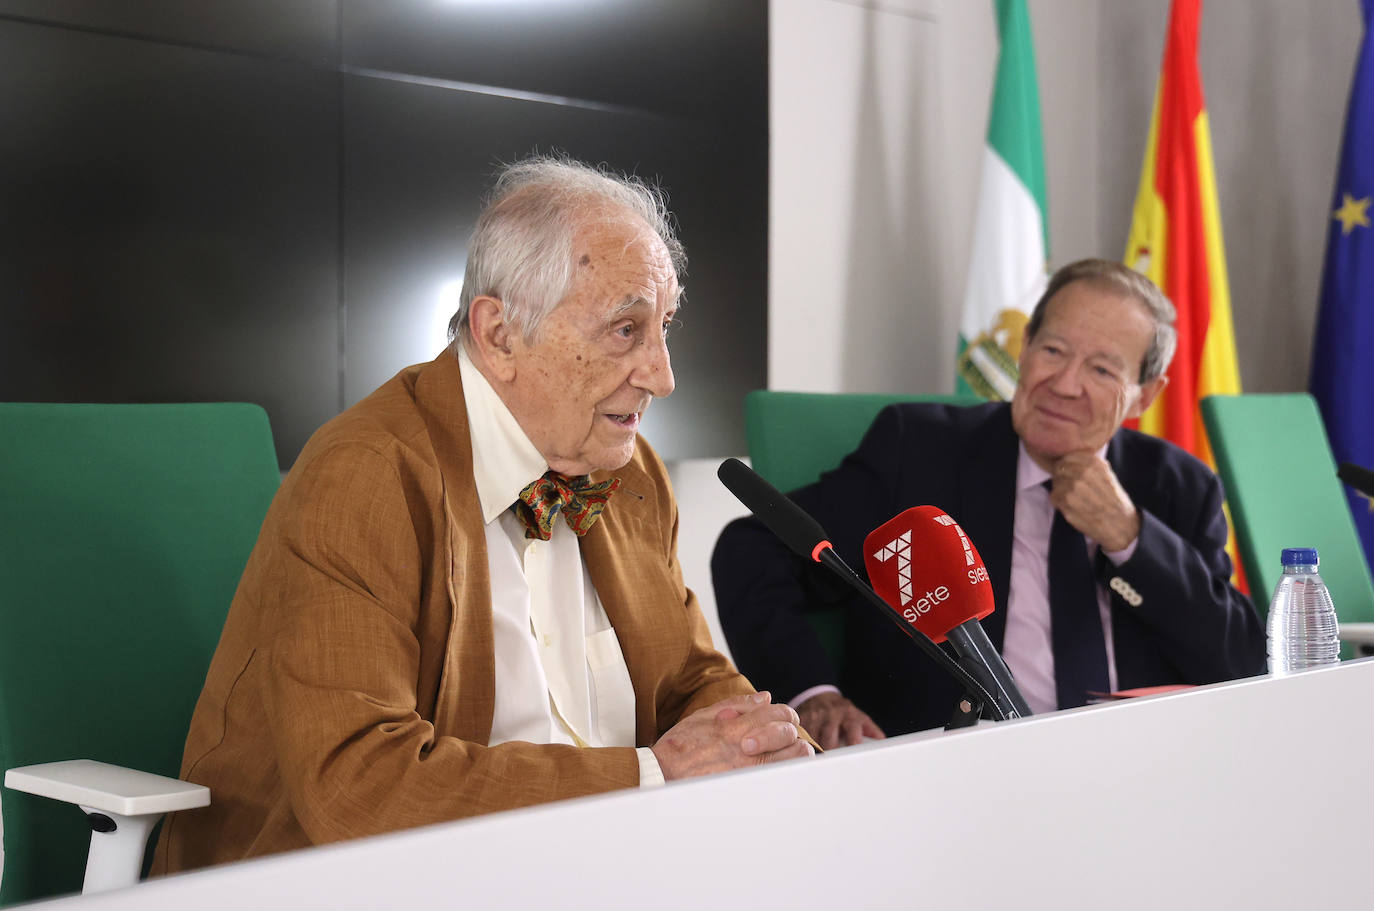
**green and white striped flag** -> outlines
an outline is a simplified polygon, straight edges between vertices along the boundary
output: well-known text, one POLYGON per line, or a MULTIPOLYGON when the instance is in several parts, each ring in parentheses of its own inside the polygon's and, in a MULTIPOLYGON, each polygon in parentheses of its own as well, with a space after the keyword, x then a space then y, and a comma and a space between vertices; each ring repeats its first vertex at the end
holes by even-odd
POLYGON ((1030 312, 1046 284, 1046 267, 1049 250, 1044 162, 1039 97, 1031 30, 1025 0, 994 0, 1001 42, 982 168, 971 257, 960 332, 956 387, 959 393, 973 393, 987 399, 1011 399, 1015 386, 1023 332, 1030 312))

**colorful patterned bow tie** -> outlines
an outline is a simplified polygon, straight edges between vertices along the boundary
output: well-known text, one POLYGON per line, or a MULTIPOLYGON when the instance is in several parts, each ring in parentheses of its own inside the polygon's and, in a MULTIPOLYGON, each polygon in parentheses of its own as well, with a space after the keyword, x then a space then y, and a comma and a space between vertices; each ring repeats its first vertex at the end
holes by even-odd
POLYGON ((517 516, 525 527, 525 537, 547 540, 551 537, 555 517, 561 513, 569 526, 579 537, 585 535, 595 523, 613 492, 619 488, 621 483, 617 477, 601 483, 592 483, 587 475, 568 478, 552 470, 523 489, 513 507, 517 516))

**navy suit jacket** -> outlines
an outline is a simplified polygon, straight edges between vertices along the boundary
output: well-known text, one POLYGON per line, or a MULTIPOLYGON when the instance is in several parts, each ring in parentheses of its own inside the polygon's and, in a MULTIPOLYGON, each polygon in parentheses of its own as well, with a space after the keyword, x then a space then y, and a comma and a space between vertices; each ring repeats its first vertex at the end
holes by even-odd
MULTIPOLYGON (((1264 629, 1251 603, 1231 585, 1221 482, 1203 463, 1170 443, 1123 428, 1109 442, 1106 459, 1143 516, 1135 554, 1118 568, 1099 558, 1099 582, 1118 576, 1140 597, 1135 607, 1109 588, 1118 683, 1121 688, 1177 683, 1201 684, 1262 673, 1265 667, 1264 629)), ((756 519, 731 522, 718 541, 711 564, 721 624, 738 667, 760 689, 768 689, 781 701, 817 684, 834 683, 890 735, 945 724, 961 691, 883 615, 851 593, 821 567, 794 556, 756 519), (808 608, 842 606, 846 644, 843 665, 838 671, 803 616, 808 608)), ((821 522, 842 558, 863 576, 862 542, 870 531, 907 508, 930 503, 953 515, 973 541, 989 570, 997 610, 982 622, 994 644, 1001 649, 1010 576, 1018 444, 1007 404, 969 406, 898 404, 881 411, 857 450, 817 482, 793 492, 792 499, 821 522)))

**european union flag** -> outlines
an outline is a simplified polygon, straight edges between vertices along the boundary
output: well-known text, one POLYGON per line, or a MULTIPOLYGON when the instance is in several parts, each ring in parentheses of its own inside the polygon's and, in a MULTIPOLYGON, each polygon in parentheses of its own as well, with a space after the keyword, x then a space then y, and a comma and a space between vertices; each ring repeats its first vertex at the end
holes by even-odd
MULTIPOLYGON (((1371 225, 1371 200, 1374 196, 1374 51, 1369 24, 1374 13, 1374 0, 1362 0, 1366 28, 1352 86, 1333 201, 1311 373, 1311 389, 1320 406, 1336 460, 1374 468, 1374 229, 1371 225)), ((1367 560, 1374 568, 1374 502, 1347 490, 1367 560)))

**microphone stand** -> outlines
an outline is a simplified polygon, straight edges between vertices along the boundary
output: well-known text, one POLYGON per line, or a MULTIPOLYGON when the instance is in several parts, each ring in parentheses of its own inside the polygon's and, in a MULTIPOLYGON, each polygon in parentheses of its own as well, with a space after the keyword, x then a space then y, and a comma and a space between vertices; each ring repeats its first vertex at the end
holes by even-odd
POLYGON ((956 703, 950 720, 943 728, 948 731, 969 727, 976 725, 982 714, 982 703, 975 698, 966 694, 956 703))

